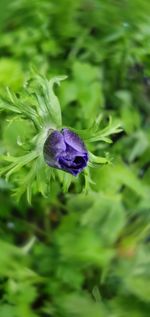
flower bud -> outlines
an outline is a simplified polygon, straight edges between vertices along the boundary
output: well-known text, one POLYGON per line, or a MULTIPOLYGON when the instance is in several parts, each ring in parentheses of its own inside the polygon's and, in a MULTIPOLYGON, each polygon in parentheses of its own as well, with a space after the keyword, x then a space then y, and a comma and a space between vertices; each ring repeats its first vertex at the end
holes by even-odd
POLYGON ((88 159, 88 153, 84 144, 77 134, 66 128, 65 128, 60 131, 54 130, 47 138, 44 144, 43 152, 45 161, 49 166, 66 171, 66 172, 70 173, 75 176, 79 174, 87 165, 88 159))

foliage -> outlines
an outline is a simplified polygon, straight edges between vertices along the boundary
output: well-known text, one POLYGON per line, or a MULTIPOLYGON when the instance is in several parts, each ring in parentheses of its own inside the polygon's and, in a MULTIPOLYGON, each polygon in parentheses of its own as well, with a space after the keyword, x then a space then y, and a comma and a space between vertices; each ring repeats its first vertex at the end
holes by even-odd
MULTIPOLYGON (((38 75, 33 80, 35 86, 30 89, 25 88, 19 95, 13 94, 8 90, 8 98, 1 97, 0 102, 0 110, 4 110, 7 112, 11 112, 14 114, 11 118, 7 127, 6 126, 7 136, 5 142, 9 141, 11 137, 9 130, 11 124, 11 130, 15 129, 16 126, 24 127, 23 132, 26 136, 23 143, 22 138, 22 131, 17 131, 16 139, 17 147, 16 152, 17 156, 13 156, 10 151, 6 155, 2 155, 1 158, 4 164, 0 171, 0 175, 6 174, 7 181, 12 174, 19 172, 17 177, 16 173, 14 179, 19 178, 20 174, 20 180, 15 192, 18 200, 24 192, 27 191, 27 198, 29 203, 31 203, 32 192, 41 192, 46 197, 50 191, 49 189, 52 185, 50 180, 57 181, 57 173, 60 180, 62 172, 46 166, 43 155, 43 146, 48 134, 50 130, 62 128, 62 120, 60 104, 53 90, 54 84, 59 84, 61 80, 65 79, 65 76, 55 77, 50 80, 45 79, 38 75), (25 174, 24 172, 21 177, 23 167, 28 167, 25 174), (32 124, 31 129, 26 123, 28 119, 30 124, 32 124)), ((76 131, 76 133, 82 136, 88 142, 94 142, 98 141, 111 142, 108 136, 121 131, 121 127, 119 122, 115 123, 115 124, 110 121, 107 127, 99 131, 100 118, 96 120, 90 128, 86 130, 76 131)), ((94 164, 105 164, 109 162, 108 158, 102 157, 98 157, 89 152, 89 166, 94 166, 94 164)), ((73 178, 64 174, 63 181, 63 188, 65 189, 67 181, 67 190, 73 178)), ((14 150, 14 146, 12 147, 12 154, 14 150)))
POLYGON ((149 166, 150 158, 149 98, 150 66, 149 60, 150 38, 150 4, 148 0, 119 1, 115 0, 64 0, 54 1, 50 0, 36 1, 19 0, 7 1, 0 2, 0 103, 1 123, 0 154, 1 159, 0 198, 0 246, 1 250, 0 267, 1 292, 0 317, 128 317, 148 317, 150 308, 149 268, 150 264, 149 240, 150 221, 149 206, 150 172, 149 166), (48 129, 68 127, 80 135, 86 144, 89 152, 90 160, 88 168, 77 179, 63 172, 54 170, 46 166, 43 160, 43 145, 48 129))

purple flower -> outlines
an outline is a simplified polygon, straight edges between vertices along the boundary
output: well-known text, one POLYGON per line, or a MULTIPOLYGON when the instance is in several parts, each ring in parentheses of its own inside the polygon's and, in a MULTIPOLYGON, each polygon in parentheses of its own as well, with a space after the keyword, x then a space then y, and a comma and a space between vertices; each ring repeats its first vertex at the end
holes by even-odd
POLYGON ((60 132, 56 130, 51 133, 47 138, 45 142, 43 151, 45 160, 48 165, 65 171, 70 173, 75 176, 79 174, 87 165, 88 159, 88 154, 85 146, 83 142, 79 137, 78 135, 66 128, 65 128, 60 132))

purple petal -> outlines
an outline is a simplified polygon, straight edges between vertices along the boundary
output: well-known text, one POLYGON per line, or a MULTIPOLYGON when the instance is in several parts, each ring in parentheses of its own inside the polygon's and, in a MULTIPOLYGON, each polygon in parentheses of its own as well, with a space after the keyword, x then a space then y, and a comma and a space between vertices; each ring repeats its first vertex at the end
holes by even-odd
POLYGON ((65 157, 60 157, 59 159, 59 163, 62 169, 76 176, 77 174, 81 172, 83 168, 87 165, 87 158, 85 157, 80 156, 76 156, 76 157, 73 158, 75 159, 69 160, 69 158, 65 157))
POLYGON ((77 151, 81 153, 83 152, 84 154, 86 151, 86 150, 85 146, 83 142, 76 133, 75 133, 71 131, 66 128, 65 127, 62 131, 62 133, 64 137, 65 143, 69 145, 71 147, 77 151))
POLYGON ((55 131, 51 133, 46 140, 44 146, 44 157, 49 166, 57 166, 57 159, 61 154, 63 152, 66 150, 66 144, 65 144, 63 135, 59 131, 55 131))

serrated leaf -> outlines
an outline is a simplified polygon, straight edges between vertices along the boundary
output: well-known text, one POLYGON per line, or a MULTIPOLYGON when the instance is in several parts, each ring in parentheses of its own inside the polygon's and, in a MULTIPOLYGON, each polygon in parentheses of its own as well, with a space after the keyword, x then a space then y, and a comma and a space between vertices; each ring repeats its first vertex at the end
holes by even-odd
POLYGON ((110 162, 109 158, 105 157, 101 157, 97 156, 90 152, 89 153, 89 161, 90 159, 89 165, 90 163, 95 164, 93 163, 98 164, 106 164, 110 163, 110 162))

